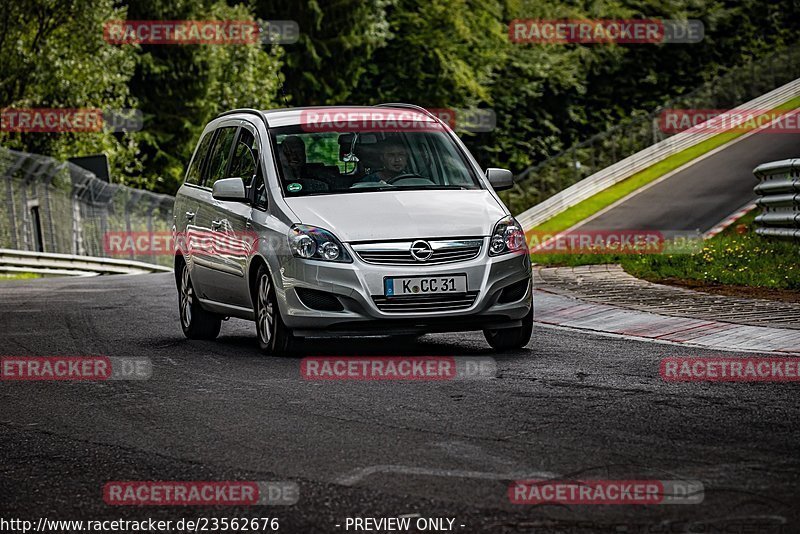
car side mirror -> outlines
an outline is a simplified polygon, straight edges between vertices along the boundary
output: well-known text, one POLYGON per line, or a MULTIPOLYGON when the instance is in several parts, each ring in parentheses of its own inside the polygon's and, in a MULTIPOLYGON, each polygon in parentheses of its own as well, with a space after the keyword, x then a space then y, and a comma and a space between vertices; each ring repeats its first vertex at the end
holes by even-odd
POLYGON ((214 182, 212 190, 212 198, 223 201, 249 201, 242 178, 235 177, 233 178, 220 179, 214 182))
POLYGON ((488 168, 486 172, 487 179, 495 191, 500 191, 512 188, 514 184, 512 172, 506 169, 494 168, 488 168))

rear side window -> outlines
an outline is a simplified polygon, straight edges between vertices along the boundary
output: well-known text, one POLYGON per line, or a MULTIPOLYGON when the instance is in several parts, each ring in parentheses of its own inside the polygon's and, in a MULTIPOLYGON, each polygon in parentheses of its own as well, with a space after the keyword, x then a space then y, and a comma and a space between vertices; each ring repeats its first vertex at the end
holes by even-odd
POLYGON ((221 128, 211 151, 207 168, 205 186, 211 187, 216 180, 223 178, 231 155, 231 150, 237 129, 236 126, 221 128))
POLYGON ((213 131, 206 134, 201 140, 199 144, 194 157, 187 172, 185 183, 196 185, 200 183, 201 177, 201 172, 202 164, 208 151, 213 135, 213 131))
POLYGON ((255 191, 254 198, 256 207, 266 210, 268 206, 268 199, 264 177, 262 172, 262 168, 259 164, 257 167, 257 171, 254 177, 254 183, 255 191))
POLYGON ((250 186, 254 175, 256 173, 257 153, 258 149, 254 134, 247 129, 241 128, 229 174, 230 177, 240 177, 246 186, 250 186))

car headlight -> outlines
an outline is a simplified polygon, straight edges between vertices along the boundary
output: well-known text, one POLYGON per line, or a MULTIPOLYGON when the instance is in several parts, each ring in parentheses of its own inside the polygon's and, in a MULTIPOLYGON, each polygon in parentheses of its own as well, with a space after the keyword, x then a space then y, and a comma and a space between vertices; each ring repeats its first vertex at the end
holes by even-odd
POLYGON ((495 226, 490 240, 489 253, 490 256, 495 256, 513 252, 519 252, 524 250, 526 246, 526 240, 524 232, 520 224, 511 216, 506 216, 497 222, 495 226))
POLYGON ((295 257, 318 260, 347 263, 352 263, 352 258, 339 240, 329 231, 312 226, 296 224, 290 228, 288 235, 289 247, 295 257))

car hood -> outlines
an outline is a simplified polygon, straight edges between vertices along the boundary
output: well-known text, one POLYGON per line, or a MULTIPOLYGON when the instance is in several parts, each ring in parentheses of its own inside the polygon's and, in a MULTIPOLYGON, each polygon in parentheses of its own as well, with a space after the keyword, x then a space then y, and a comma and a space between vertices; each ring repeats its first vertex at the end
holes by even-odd
POLYGON ((490 236, 496 222, 507 214, 492 195, 487 190, 416 190, 418 191, 365 192, 286 198, 285 201, 303 224, 320 227, 331 231, 343 242, 421 238, 490 236))

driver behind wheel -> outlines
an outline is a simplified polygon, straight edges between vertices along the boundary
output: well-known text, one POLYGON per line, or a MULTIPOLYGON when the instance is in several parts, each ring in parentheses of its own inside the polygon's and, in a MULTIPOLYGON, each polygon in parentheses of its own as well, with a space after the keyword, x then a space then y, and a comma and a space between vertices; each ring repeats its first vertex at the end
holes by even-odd
POLYGON ((406 172, 406 167, 408 159, 408 153, 403 143, 399 140, 394 139, 390 139, 381 143, 381 154, 380 158, 383 168, 367 175, 362 178, 361 182, 386 182, 406 172))

